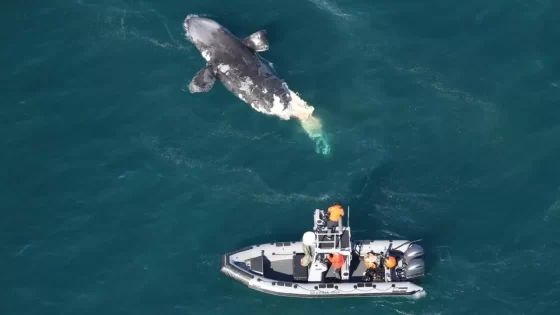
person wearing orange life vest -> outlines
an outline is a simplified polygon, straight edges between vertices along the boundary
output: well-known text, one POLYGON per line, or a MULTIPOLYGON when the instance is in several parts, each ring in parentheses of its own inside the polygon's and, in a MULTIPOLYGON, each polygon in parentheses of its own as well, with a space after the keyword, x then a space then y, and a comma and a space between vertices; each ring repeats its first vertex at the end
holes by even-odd
MULTIPOLYGON (((342 216, 344 216, 344 210, 341 205, 342 204, 338 201, 328 208, 329 218, 327 222, 327 228, 330 233, 334 233, 335 228, 338 226, 338 223, 342 216)), ((332 238, 331 234, 330 236, 329 234, 328 238, 332 238)))
POLYGON ((341 269, 343 266, 345 261, 344 256, 339 253, 335 253, 333 254, 331 253, 327 255, 327 258, 332 265, 332 267, 334 271, 335 276, 337 279, 341 279, 341 269))

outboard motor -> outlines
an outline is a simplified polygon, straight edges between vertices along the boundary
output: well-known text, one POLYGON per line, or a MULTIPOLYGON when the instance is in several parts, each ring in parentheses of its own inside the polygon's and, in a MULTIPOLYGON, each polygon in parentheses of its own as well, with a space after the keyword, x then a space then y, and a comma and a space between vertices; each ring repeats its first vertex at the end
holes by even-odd
POLYGON ((403 258, 404 268, 404 277, 408 280, 424 276, 425 272, 425 265, 423 257, 424 255, 424 250, 420 245, 416 244, 412 244, 405 252, 403 258))
POLYGON ((415 258, 417 259, 413 259, 409 264, 408 263, 404 269, 404 275, 407 280, 409 280, 424 276, 425 271, 425 267, 424 260, 419 258, 415 258))
POLYGON ((414 259, 419 258, 423 258, 424 254, 424 250, 423 249, 420 245, 416 244, 411 244, 408 249, 404 252, 403 263, 408 264, 414 259))

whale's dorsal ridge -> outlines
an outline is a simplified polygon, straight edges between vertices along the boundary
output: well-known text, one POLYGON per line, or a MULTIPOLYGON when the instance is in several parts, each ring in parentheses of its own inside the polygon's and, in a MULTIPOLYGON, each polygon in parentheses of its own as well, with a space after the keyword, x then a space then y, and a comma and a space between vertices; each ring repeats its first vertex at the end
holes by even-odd
POLYGON ((212 88, 214 84, 216 79, 215 74, 215 69, 213 65, 208 62, 205 67, 198 71, 191 81, 189 85, 189 91, 192 93, 208 92, 212 88))
POLYGON ((269 49, 269 45, 268 41, 266 37, 266 31, 264 30, 260 30, 246 37, 242 40, 243 44, 256 52, 261 52, 266 51, 269 49))

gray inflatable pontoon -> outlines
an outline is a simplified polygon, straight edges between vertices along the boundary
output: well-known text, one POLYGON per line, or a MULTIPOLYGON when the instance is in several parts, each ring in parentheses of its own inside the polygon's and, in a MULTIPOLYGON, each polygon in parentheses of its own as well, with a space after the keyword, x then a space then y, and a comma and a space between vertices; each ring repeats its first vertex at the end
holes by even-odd
MULTIPOLYGON (((314 213, 314 232, 306 232, 300 241, 267 243, 246 247, 222 256, 221 272, 252 289, 266 293, 280 296, 309 298, 342 297, 409 296, 424 292, 423 288, 414 283, 425 275, 424 254, 423 248, 414 241, 400 240, 352 240, 349 224, 343 226, 341 220, 331 239, 327 238, 325 211, 316 209, 314 213), (336 276, 325 255, 336 252, 345 256, 345 261, 340 273, 336 276), (375 255, 377 267, 374 274, 366 273, 364 255, 370 252, 375 255), (389 269, 384 262, 391 256, 395 258, 397 265, 389 269)), ((349 217, 349 208, 346 213, 349 217)))

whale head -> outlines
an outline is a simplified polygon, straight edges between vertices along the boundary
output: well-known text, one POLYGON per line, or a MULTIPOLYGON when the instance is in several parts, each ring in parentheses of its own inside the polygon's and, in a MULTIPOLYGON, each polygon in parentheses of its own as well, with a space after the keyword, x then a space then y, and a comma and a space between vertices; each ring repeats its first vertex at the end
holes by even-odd
POLYGON ((210 19, 198 16, 199 15, 189 14, 185 19, 183 25, 185 31, 188 39, 192 42, 198 47, 199 45, 208 46, 212 45, 216 40, 216 33, 220 30, 221 26, 216 22, 210 19))

